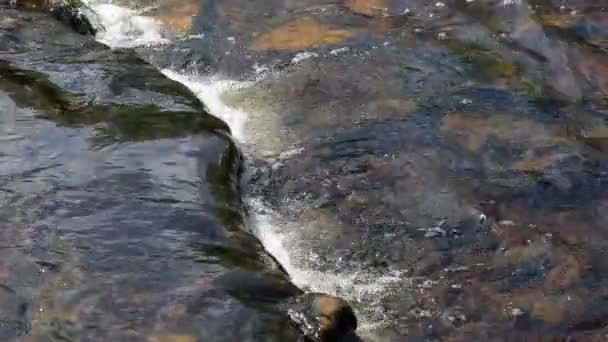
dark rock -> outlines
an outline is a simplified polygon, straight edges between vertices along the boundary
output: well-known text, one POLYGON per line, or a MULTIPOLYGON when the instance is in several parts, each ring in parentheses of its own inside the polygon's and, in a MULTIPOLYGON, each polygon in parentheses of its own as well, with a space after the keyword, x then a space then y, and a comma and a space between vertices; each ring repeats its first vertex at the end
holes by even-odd
POLYGON ((286 277, 280 274, 236 270, 227 273, 214 281, 218 288, 222 288, 233 297, 245 303, 253 304, 260 303, 272 303, 290 297, 297 296, 303 292, 287 280, 286 277))
POLYGON ((354 333, 357 327, 357 319, 352 309, 348 303, 342 299, 330 295, 319 293, 308 293, 295 298, 288 304, 287 309, 289 317, 308 338, 316 342, 325 341, 358 341, 359 339, 354 333))
POLYGON ((14 3, 18 8, 45 12, 49 12, 59 21, 69 26, 77 32, 83 35, 96 35, 97 30, 82 10, 87 7, 78 0, 68 1, 69 0, 61 1, 31 0, 22 0, 20 1, 14 1, 14 3))
POLYGON ((419 261, 416 266, 415 271, 415 275, 422 276, 430 274, 440 269, 446 265, 450 260, 449 256, 444 253, 436 252, 432 252, 419 261))
POLYGON ((83 35, 95 35, 97 31, 90 21, 88 17, 84 14, 77 8, 71 7, 68 5, 63 5, 55 7, 49 9, 56 19, 72 27, 75 31, 83 35))

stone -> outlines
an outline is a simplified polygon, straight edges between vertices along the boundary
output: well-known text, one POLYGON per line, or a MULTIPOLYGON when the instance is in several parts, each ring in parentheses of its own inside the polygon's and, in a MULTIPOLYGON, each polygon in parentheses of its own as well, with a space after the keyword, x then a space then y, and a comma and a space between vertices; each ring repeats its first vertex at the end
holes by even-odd
POLYGON ((444 267, 451 259, 444 253, 438 252, 431 252, 420 260, 415 266, 414 274, 418 276, 422 276, 430 274, 437 271, 444 267))
POLYGON ((352 12, 359 15, 375 18, 388 18, 407 14, 410 10, 407 6, 412 3, 410 1, 398 0, 347 0, 346 3, 347 8, 352 12))
POLYGON ((354 13, 366 16, 373 17, 383 16, 388 14, 387 5, 385 0, 346 0, 346 6, 354 13))
POLYGON ((87 16, 81 10, 83 3, 78 0, 22 0, 16 2, 18 8, 42 11, 49 11, 58 20, 69 26, 77 32, 84 35, 95 35, 96 30, 87 16))
POLYGON ((97 31, 87 16, 81 12, 79 8, 68 5, 61 5, 50 8, 50 10, 56 19, 71 27, 75 31, 83 35, 95 35, 97 31))
MULTIPOLYGON (((442 120, 441 130, 447 133, 459 144, 468 150, 474 152, 478 151, 486 142, 491 137, 497 139, 502 142, 513 145, 522 145, 531 148, 543 148, 572 143, 565 136, 561 135, 557 127, 542 124, 510 114, 499 114, 488 117, 474 114, 448 113, 442 120)), ((526 168, 528 165, 524 164, 518 167, 526 168)))
POLYGON ((172 31, 181 34, 188 34, 192 29, 194 18, 199 14, 200 6, 199 1, 187 0, 169 0, 161 3, 159 7, 147 12, 143 13, 144 15, 149 16, 161 22, 165 28, 167 28, 172 31))
POLYGON ((583 304, 581 299, 573 295, 567 294, 557 296, 548 296, 537 298, 532 305, 532 316, 550 324, 560 324, 569 317, 574 315, 576 312, 580 311, 583 304))
POLYGON ((551 248, 550 244, 540 240, 512 247, 507 249, 501 253, 497 253, 495 260, 495 265, 499 267, 505 265, 522 265, 545 255, 548 256, 551 254, 551 248))
POLYGON ((519 171, 530 173, 540 173, 549 167, 561 161, 570 156, 570 155, 563 153, 553 153, 533 158, 525 159, 517 162, 513 165, 513 169, 519 171))
POLYGON ((577 136, 580 140, 593 147, 601 151, 608 151, 608 126, 600 124, 594 124, 593 126, 586 129, 581 129, 577 136))
POLYGON ((149 337, 148 338, 148 342, 195 342, 197 341, 196 337, 189 335, 170 333, 161 333, 163 334, 153 335, 149 337))
POLYGON ((572 287, 580 281, 583 270, 583 266, 573 255, 569 255, 548 273, 545 281, 546 287, 552 290, 563 290, 572 287))
POLYGON ((357 326, 357 319, 351 306, 344 300, 327 294, 319 293, 308 293, 299 296, 289 303, 288 308, 288 314, 290 318, 307 337, 316 342, 327 341, 340 341, 347 340, 353 336, 357 326))
POLYGON ((311 48, 316 48, 327 45, 338 44, 348 39, 353 35, 348 31, 334 28, 311 19, 304 19, 292 22, 279 27, 272 31, 261 35, 256 41, 255 48, 258 51, 296 51, 311 48))

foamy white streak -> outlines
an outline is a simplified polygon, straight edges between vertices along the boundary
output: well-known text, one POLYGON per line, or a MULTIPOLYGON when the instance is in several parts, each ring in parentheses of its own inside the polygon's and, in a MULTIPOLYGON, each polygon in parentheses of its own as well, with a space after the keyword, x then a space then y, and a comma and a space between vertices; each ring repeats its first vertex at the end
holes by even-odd
MULTIPOLYGON (((399 276, 393 275, 371 279, 364 274, 340 274, 314 271, 302 268, 293 262, 294 257, 299 257, 298 253, 308 253, 297 248, 298 234, 297 227, 288 227, 289 223, 281 219, 279 214, 273 212, 259 199, 251 198, 246 201, 253 210, 251 221, 254 232, 269 253, 277 259, 289 274, 294 284, 300 287, 315 291, 329 293, 334 295, 347 296, 351 299, 360 300, 367 295, 374 294, 383 290, 386 285, 399 280, 399 276)), ((248 86, 249 82, 240 82, 223 80, 217 77, 204 78, 179 74, 171 70, 165 69, 161 71, 168 77, 185 85, 196 94, 201 101, 206 105, 210 113, 225 121, 230 127, 234 137, 238 142, 249 143, 248 138, 244 128, 250 115, 246 112, 229 106, 222 102, 221 97, 225 91, 237 89, 248 86)))
POLYGON ((364 296, 382 291, 386 285, 400 280, 400 274, 396 273, 372 279, 368 278, 366 274, 360 273, 353 273, 343 274, 323 272, 304 269, 293 263, 292 256, 305 251, 299 251, 297 247, 298 236, 296 227, 288 227, 289 223, 283 221, 278 214, 270 210, 261 200, 253 198, 246 201, 256 214, 252 217, 254 231, 265 247, 281 264, 290 275, 293 282, 300 287, 315 291, 328 293, 342 296, 347 295, 357 300, 363 299, 364 296))
MULTIPOLYGON (((367 317, 363 317, 363 330, 371 329, 374 323, 378 323, 383 319, 379 313, 368 315, 375 310, 372 303, 380 298, 380 294, 402 280, 401 274, 389 274, 379 278, 364 273, 335 273, 321 272, 302 268, 293 261, 309 252, 298 248, 298 230, 295 223, 286 222, 276 213, 272 211, 259 199, 251 198, 246 200, 253 210, 251 220, 252 228, 269 253, 273 255, 289 274, 294 284, 302 288, 342 296, 349 300, 367 303, 367 317)), ((143 45, 155 45, 165 43, 162 33, 162 26, 153 19, 140 16, 135 11, 108 4, 90 3, 89 7, 97 13, 98 19, 105 29, 97 35, 99 41, 113 47, 131 47, 143 45)), ((218 76, 205 78, 194 75, 184 75, 166 68, 162 72, 169 78, 185 85, 205 104, 210 113, 226 122, 229 126, 236 141, 242 143, 250 143, 249 138, 256 132, 248 132, 244 129, 252 113, 229 106, 222 101, 222 93, 247 86, 251 83, 226 80, 218 76)), ((303 60, 314 56, 302 55, 303 60)))
POLYGON ((89 1, 87 5, 97 14, 97 18, 102 26, 97 35, 97 40, 111 47, 116 48, 118 47, 125 48, 150 45, 159 45, 169 42, 163 37, 163 33, 162 25, 153 18, 139 15, 137 11, 121 7, 108 3, 101 3, 89 1))
POLYGON ((246 82, 240 82, 224 80, 217 76, 204 78, 199 76, 179 74, 169 69, 164 69, 160 71, 169 78, 183 84, 191 90, 205 105, 210 113, 226 122, 230 128, 233 136, 237 141, 242 142, 246 140, 244 128, 248 118, 248 114, 244 111, 227 106, 221 99, 222 94, 227 91, 242 88, 250 85, 246 82))

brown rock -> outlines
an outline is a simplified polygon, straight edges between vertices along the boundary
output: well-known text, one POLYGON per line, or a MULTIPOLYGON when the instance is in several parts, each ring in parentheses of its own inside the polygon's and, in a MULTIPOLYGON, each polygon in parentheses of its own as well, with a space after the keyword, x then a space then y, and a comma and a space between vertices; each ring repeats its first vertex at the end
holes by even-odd
POLYGON ((519 171, 533 173, 540 173, 548 167, 566 158, 571 155, 561 153, 556 153, 552 154, 545 155, 535 158, 531 158, 520 161, 514 164, 513 169, 519 171))
POLYGON ((602 151, 608 151, 608 126, 604 125, 596 125, 587 129, 583 129, 578 132, 578 138, 583 142, 602 151))
POLYGON ((328 25, 319 23, 311 19, 305 19, 289 23, 262 35, 256 40, 255 49, 258 51, 280 50, 285 51, 296 51, 311 48, 317 48, 322 46, 340 43, 348 39, 352 36, 351 32, 344 30, 334 28, 328 25))
POLYGON ((561 323, 580 310, 582 303, 581 299, 573 295, 567 294, 557 296, 551 296, 536 298, 532 306, 532 316, 551 324, 557 324, 561 323))
POLYGON ((161 22, 163 26, 174 32, 185 34, 191 32, 194 17, 198 16, 200 3, 198 1, 186 0, 171 0, 162 2, 159 7, 147 13, 144 13, 144 15, 150 16, 161 22))
POLYGON ((443 118, 441 127, 442 131, 449 133, 457 142, 470 151, 477 151, 484 145, 488 138, 493 137, 508 144, 519 145, 524 145, 530 148, 543 148, 567 143, 571 143, 552 126, 546 126, 536 122, 511 115, 504 114, 497 114, 490 117, 472 114, 450 113, 443 118))
POLYGON ((414 274, 418 276, 422 276, 427 275, 439 270, 443 267, 448 263, 450 259, 446 254, 439 252, 432 252, 422 258, 415 266, 414 274))
POLYGON ((541 240, 534 241, 507 249, 507 250, 496 255, 495 263, 497 266, 512 265, 517 265, 524 264, 543 255, 551 256, 551 248, 550 244, 541 240))
POLYGON ((409 1, 399 0, 346 0, 346 6, 353 13, 369 17, 380 18, 385 18, 403 15, 406 13, 407 6, 409 1))
POLYGON ((546 287, 552 290, 562 290, 571 287, 579 282, 583 272, 583 268, 580 262, 574 257, 568 254, 559 265, 551 270, 548 274, 545 281, 546 287))
POLYGON ((319 293, 308 293, 298 297, 289 305, 288 312, 289 316, 306 336, 316 342, 341 340, 346 336, 353 335, 357 327, 357 319, 352 309, 348 303, 341 299, 330 295, 319 293))
POLYGON ((197 340, 195 336, 189 335, 170 333, 160 333, 162 334, 153 335, 148 337, 148 341, 151 342, 196 342, 197 340))
POLYGON ((601 229, 597 229, 584 215, 577 211, 564 211, 556 213, 543 214, 542 218, 544 221, 539 220, 538 225, 540 227, 546 227, 546 230, 552 233, 554 237, 570 245, 586 245, 591 243, 594 241, 602 241, 606 239, 605 233, 601 229))
POLYGON ((560 13, 549 13, 543 14, 538 16, 539 21, 543 24, 543 26, 555 28, 570 29, 574 27, 579 17, 571 14, 571 13, 566 14, 560 13))
POLYGON ((395 114, 400 114, 404 116, 408 116, 414 114, 417 107, 416 103, 413 99, 390 98, 386 98, 388 99, 383 99, 378 103, 379 111, 382 115, 383 118, 395 117, 395 114))
POLYGON ((51 4, 51 2, 47 0, 20 0, 16 2, 16 3, 19 8, 30 9, 43 10, 48 8, 51 4))
POLYGON ((366 16, 374 17, 378 17, 388 15, 387 5, 385 0, 347 0, 346 5, 352 12, 366 16))

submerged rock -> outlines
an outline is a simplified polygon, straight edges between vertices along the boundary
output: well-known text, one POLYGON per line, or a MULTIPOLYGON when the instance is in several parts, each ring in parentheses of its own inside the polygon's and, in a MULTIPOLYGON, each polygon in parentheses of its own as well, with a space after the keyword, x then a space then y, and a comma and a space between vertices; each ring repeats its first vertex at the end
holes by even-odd
POLYGON ((295 51, 310 48, 317 48, 323 46, 336 44, 345 41, 353 35, 348 30, 337 29, 325 24, 319 23, 313 20, 301 20, 295 22, 289 23, 270 32, 263 34, 257 39, 255 47, 257 51, 274 50, 280 50, 295 51))
POLYGON ((20 0, 16 2, 18 8, 42 11, 47 11, 53 14, 56 19, 71 27, 77 32, 84 35, 96 35, 97 30, 83 11, 85 4, 78 0, 20 0))
MULTIPOLYGON (((606 92, 606 59, 601 53, 568 43, 544 30, 550 24, 538 22, 526 6, 498 6, 479 1, 462 3, 389 0, 344 0, 331 7, 324 1, 291 1, 206 0, 198 16, 207 28, 204 39, 189 40, 179 63, 171 57, 168 64, 176 69, 201 55, 210 66, 247 80, 241 70, 272 70, 272 75, 223 97, 234 107, 253 112, 246 123, 258 156, 279 155, 261 167, 260 176, 250 182, 251 190, 286 220, 284 244, 293 265, 340 278, 335 291, 345 296, 357 311, 361 326, 386 336, 394 333, 396 341, 543 340, 576 338, 584 333, 605 335, 605 297, 598 289, 605 288, 607 236, 605 232, 608 183, 605 158, 596 152, 606 150, 605 108, 584 119, 579 110, 562 107, 557 101, 576 102, 586 97, 599 106, 606 92), (571 126, 564 113, 582 122, 571 126), (493 18, 480 20, 478 10, 493 18)), ((226 297, 253 307, 267 300, 288 301, 287 309, 298 328, 314 341, 354 338, 357 320, 347 303, 335 297, 314 293, 298 296, 287 284, 285 297, 275 298, 279 287, 272 281, 232 272, 209 283, 227 291, 226 297)), ((235 242, 235 248, 214 248, 205 244, 206 258, 220 258, 227 265, 248 257, 235 242)), ((232 205, 220 209, 227 226, 241 227, 232 205)), ((210 297, 195 309, 210 307, 208 318, 222 309, 210 297)), ((221 186, 212 191, 228 198, 234 193, 221 186)), ((228 329, 215 328, 208 336, 233 333, 228 329)), ((212 181, 220 165, 206 174, 212 181)), ((255 263, 247 268, 255 271, 262 266, 255 263)), ((178 49, 163 54, 179 55, 178 49)))
POLYGON ((0 155, 0 217, 9 224, 0 231, 0 341, 37 341, 60 340, 175 342, 206 341, 294 341, 303 336, 276 305, 301 293, 265 254, 258 240, 245 229, 238 184, 240 156, 224 122, 209 114, 193 94, 127 50, 109 49, 88 36, 78 35, 43 11, 0 10, 0 114, 6 114, 0 126, 4 138, 0 155))
POLYGON ((54 6, 50 8, 51 13, 53 14, 55 18, 73 28, 77 32, 84 35, 96 35, 97 29, 93 25, 87 16, 81 11, 79 7, 75 7, 68 5, 60 5, 58 6, 54 6))
POLYGON ((308 293, 295 298, 288 305, 288 314, 292 320, 306 336, 316 342, 327 341, 357 341, 358 339, 354 333, 357 327, 357 319, 352 309, 348 303, 342 299, 330 295, 319 293, 308 293))

